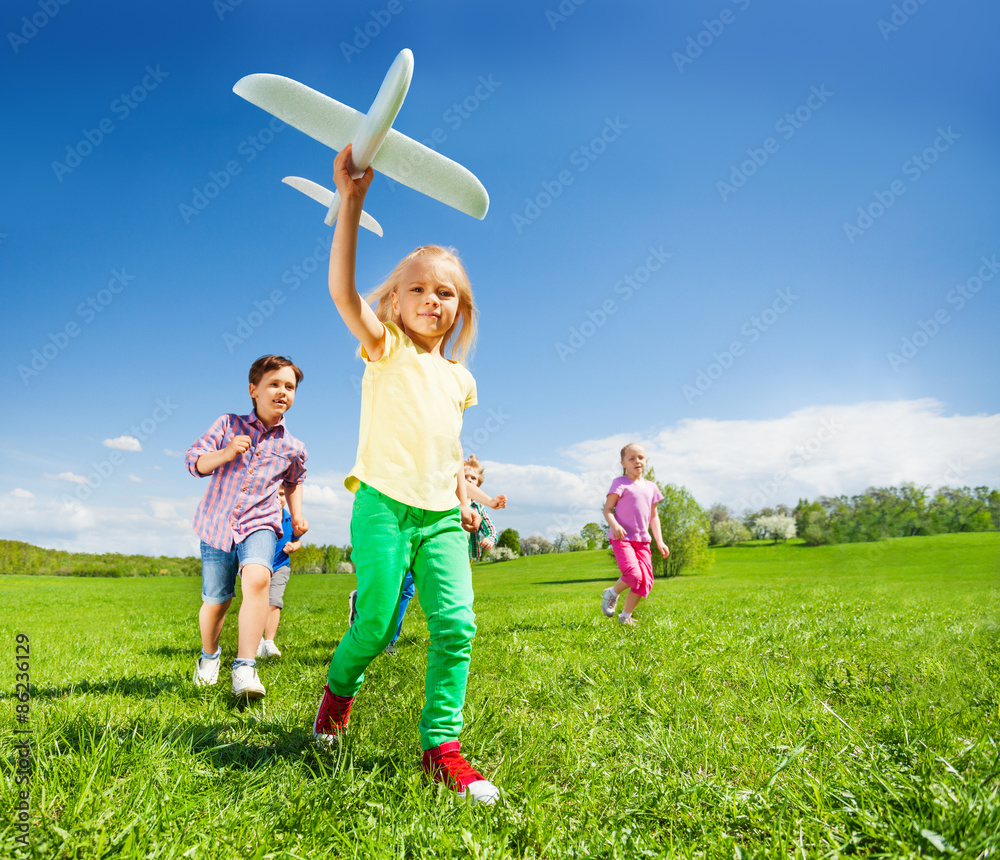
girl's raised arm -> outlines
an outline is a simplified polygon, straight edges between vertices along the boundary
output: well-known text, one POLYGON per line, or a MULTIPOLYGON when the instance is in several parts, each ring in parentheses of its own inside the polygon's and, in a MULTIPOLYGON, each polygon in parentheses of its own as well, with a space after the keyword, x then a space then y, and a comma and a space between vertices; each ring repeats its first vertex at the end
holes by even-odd
POLYGON ((331 249, 329 269, 329 291, 337 309, 348 328, 364 348, 369 360, 376 361, 381 357, 384 348, 385 328, 374 312, 358 293, 355 282, 355 270, 359 224, 365 195, 373 179, 373 170, 369 167, 360 178, 354 180, 346 169, 352 146, 348 145, 336 155, 334 163, 334 180, 342 201, 336 223, 331 249))

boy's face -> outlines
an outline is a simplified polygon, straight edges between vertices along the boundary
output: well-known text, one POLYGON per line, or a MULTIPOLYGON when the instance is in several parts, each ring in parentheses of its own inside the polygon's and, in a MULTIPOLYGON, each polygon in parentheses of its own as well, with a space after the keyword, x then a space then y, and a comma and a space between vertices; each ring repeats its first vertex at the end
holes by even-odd
POLYGON ((471 484, 478 486, 479 484, 479 475, 473 467, 466 465, 464 468, 464 476, 466 481, 471 484))
POLYGON ((294 401, 297 386, 295 373, 289 365, 266 373, 261 378, 257 384, 249 383, 249 394, 256 402, 256 411, 259 418, 265 422, 277 421, 290 409, 294 401))

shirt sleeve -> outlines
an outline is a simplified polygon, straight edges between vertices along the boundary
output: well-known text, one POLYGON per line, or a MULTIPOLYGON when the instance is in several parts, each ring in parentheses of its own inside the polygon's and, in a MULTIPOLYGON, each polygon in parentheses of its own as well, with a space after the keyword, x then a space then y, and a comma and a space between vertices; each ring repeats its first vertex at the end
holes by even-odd
POLYGON ((230 428, 230 420, 231 416, 227 414, 222 416, 213 423, 205 434, 198 438, 188 449, 185 460, 189 473, 197 477, 209 477, 209 475, 201 474, 197 468, 197 462, 201 455, 221 450, 226 445, 226 438, 230 428))
POLYGON ((481 511, 482 521, 479 530, 479 539, 489 538, 495 545, 497 538, 497 533, 494 525, 485 511, 481 511))
POLYGON ((299 484, 304 483, 306 472, 305 464, 307 459, 307 452, 304 444, 292 455, 290 464, 284 473, 283 482, 291 484, 299 484))
POLYGON ((469 373, 469 380, 465 400, 463 406, 463 410, 475 405, 478 403, 477 390, 477 386, 474 377, 469 373))

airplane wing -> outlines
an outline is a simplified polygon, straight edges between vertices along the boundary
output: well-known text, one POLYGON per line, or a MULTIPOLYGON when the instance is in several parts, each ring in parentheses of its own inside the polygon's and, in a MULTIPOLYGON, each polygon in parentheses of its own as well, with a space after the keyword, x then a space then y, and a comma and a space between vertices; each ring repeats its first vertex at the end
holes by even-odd
MULTIPOLYGON (((322 204, 325 208, 329 208, 336 193, 310 180, 300 177, 290 176, 282 179, 282 182, 296 189, 322 204)), ((383 231, 379 223, 364 210, 361 215, 360 225, 381 237, 383 236, 383 231)))
MULTIPOLYGON (((476 218, 484 219, 489 205, 488 193, 477 178, 465 167, 391 128, 372 162, 372 167, 393 179, 476 218)), ((243 78, 232 88, 240 96, 338 152, 355 138, 364 119, 364 114, 289 78, 268 74, 253 74, 243 78)))

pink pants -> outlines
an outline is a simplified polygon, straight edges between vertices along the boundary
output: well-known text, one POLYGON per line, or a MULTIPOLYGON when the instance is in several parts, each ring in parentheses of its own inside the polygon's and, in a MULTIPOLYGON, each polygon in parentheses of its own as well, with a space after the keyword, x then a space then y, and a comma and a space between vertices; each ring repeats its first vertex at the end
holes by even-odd
POLYGON ((621 540, 611 540, 611 546, 621 573, 621 578, 630 588, 632 592, 643 598, 649 595, 653 584, 652 562, 649 542, 621 540))

